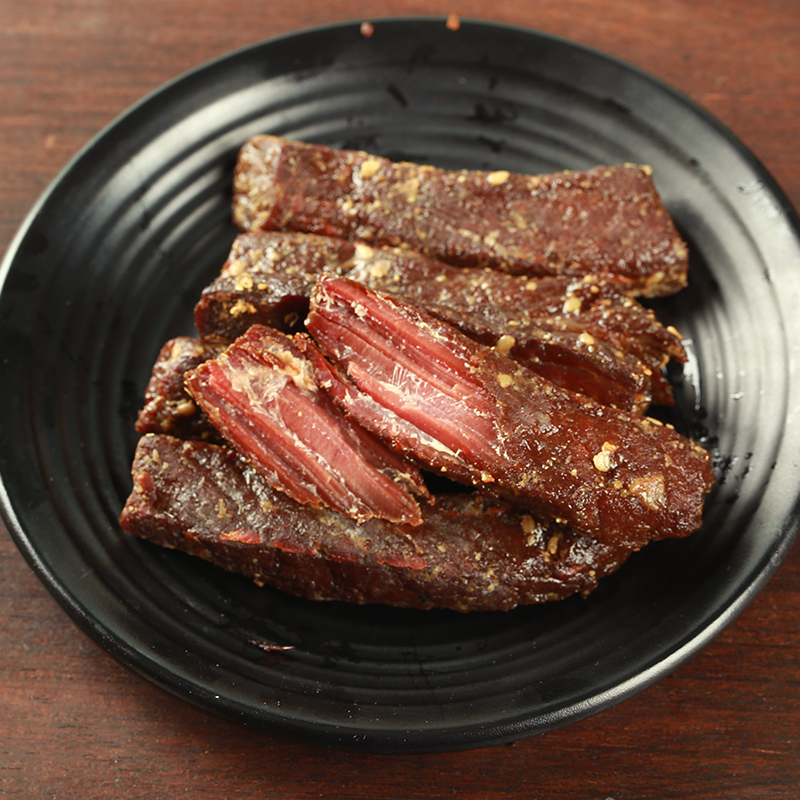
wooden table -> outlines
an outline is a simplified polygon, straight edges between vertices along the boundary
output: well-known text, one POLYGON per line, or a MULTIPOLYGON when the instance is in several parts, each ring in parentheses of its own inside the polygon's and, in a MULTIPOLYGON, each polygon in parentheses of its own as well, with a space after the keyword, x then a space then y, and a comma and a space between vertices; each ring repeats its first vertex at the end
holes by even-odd
MULTIPOLYGON (((0 796, 27 798, 326 797, 413 798, 585 798, 589 800, 641 800, 645 798, 798 798, 800 780, 800 551, 796 547, 763 592, 724 634, 670 677, 621 705, 566 729, 510 745, 463 753, 393 757, 333 752, 254 732, 194 709, 127 671, 75 628, 26 565, 4 529, 0 533, 0 796)), ((457 14, 525 25, 570 38, 613 54, 662 78, 706 107, 743 140, 773 173, 796 207, 800 207, 800 5, 794 0, 712 0, 647 2, 578 0, 544 3, 515 0, 443 2, 310 0, 283 3, 164 0, 112 3, 105 0, 5 0, 0 6, 0 242, 5 248, 31 205, 64 164, 95 132, 144 94, 195 65, 255 40, 322 23, 409 14, 457 14)))

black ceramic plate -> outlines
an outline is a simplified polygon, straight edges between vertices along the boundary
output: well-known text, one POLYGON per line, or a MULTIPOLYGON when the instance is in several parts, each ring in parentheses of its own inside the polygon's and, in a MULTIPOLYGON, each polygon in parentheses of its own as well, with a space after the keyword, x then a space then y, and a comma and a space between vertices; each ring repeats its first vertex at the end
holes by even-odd
POLYGON ((800 342, 798 223, 784 196, 750 153, 704 112, 655 79, 600 53, 532 31, 468 21, 453 33, 438 19, 379 21, 370 39, 354 23, 322 28, 262 43, 201 67, 145 99, 99 135, 64 170, 27 218, 4 263, 0 311, 3 390, 0 394, 0 461, 5 522, 34 570, 79 625, 123 663, 181 698, 232 719, 338 746, 396 751, 457 749, 502 742, 568 724, 630 696, 681 663, 735 618, 782 560, 796 532, 799 478, 798 379, 789 372, 800 342), (153 359, 166 338, 192 330, 191 310, 201 288, 218 272, 235 233, 228 220, 234 155, 247 136, 261 131, 452 167, 547 171, 629 161, 652 164, 658 187, 692 249, 692 285, 657 309, 690 340, 693 361, 674 376, 680 404, 674 420, 713 449, 720 483, 708 500, 705 529, 691 539, 648 546, 589 597, 502 614, 465 615, 313 603, 295 599, 121 533, 116 519, 130 487, 129 468, 136 439, 133 424, 153 359))

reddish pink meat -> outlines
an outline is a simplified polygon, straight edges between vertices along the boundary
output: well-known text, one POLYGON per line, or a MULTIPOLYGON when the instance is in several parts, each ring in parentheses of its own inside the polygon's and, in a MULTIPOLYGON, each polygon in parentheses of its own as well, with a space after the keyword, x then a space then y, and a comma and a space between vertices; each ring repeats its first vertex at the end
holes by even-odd
POLYGON ((299 502, 327 506, 359 521, 375 517, 414 525, 421 523, 420 509, 411 492, 426 494, 421 475, 373 436, 346 419, 314 382, 311 368, 290 337, 257 324, 218 357, 203 364, 186 374, 186 388, 222 435, 244 455, 274 488, 280 489, 299 502))
POLYGON ((702 448, 659 422, 607 407, 556 386, 489 347, 480 345, 445 323, 397 299, 372 292, 361 285, 345 279, 322 277, 318 282, 307 324, 309 331, 352 383, 339 380, 336 373, 317 360, 323 384, 353 417, 400 450, 456 480, 484 487, 526 506, 564 521, 577 531, 601 540, 638 548, 651 539, 687 535, 701 527, 703 500, 713 481, 709 456, 702 448))

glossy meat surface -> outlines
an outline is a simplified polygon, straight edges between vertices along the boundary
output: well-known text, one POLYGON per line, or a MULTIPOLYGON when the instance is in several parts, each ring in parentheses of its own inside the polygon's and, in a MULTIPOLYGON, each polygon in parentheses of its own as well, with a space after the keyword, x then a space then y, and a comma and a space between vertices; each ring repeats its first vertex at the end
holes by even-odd
POLYGON ((701 527, 703 501, 714 480, 708 454, 701 447, 657 421, 607 407, 552 384, 493 349, 478 344, 450 326, 391 296, 377 294, 345 278, 320 277, 306 327, 347 380, 318 360, 319 381, 352 416, 398 450, 457 481, 472 484, 564 522, 577 531, 606 542, 636 548, 653 539, 686 536, 701 527))
POLYGON ((208 560, 225 569, 309 599, 387 604, 418 609, 443 608, 464 611, 508 610, 520 604, 538 603, 591 592, 601 578, 617 569, 628 558, 629 550, 599 543, 480 495, 460 494, 439 497, 435 505, 423 507, 424 525, 411 527, 374 520, 361 524, 331 511, 298 504, 272 488, 234 451, 213 445, 151 434, 141 438, 132 468, 133 489, 120 517, 124 530, 165 547, 176 548, 208 560))
POLYGON ((582 172, 565 172, 536 177, 507 172, 451 171, 405 162, 395 162, 362 152, 335 149, 262 135, 251 138, 240 151, 234 182, 233 219, 242 230, 296 230, 359 240, 378 245, 404 246, 458 266, 484 266, 527 275, 603 275, 619 284, 626 291, 651 297, 671 294, 685 286, 688 263, 686 248, 654 186, 650 168, 631 165, 601 166, 582 172))

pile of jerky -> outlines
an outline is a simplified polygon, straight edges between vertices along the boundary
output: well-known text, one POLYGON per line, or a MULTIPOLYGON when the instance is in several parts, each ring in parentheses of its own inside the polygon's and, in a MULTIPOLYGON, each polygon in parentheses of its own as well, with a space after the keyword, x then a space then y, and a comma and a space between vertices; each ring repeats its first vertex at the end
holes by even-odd
POLYGON ((424 609, 499 610, 590 592, 636 550, 653 540, 690 535, 701 527, 703 502, 714 480, 709 457, 702 447, 645 414, 651 405, 674 402, 664 366, 687 358, 678 332, 661 324, 636 298, 669 295, 686 285, 688 253, 645 167, 626 165, 542 176, 442 169, 260 135, 243 146, 235 172, 233 218, 242 231, 217 279, 204 290, 194 311, 198 336, 167 341, 156 361, 136 428, 142 434, 132 467, 133 489, 119 520, 127 531, 302 597, 424 609))

